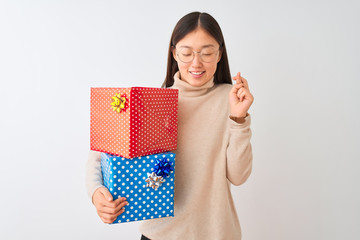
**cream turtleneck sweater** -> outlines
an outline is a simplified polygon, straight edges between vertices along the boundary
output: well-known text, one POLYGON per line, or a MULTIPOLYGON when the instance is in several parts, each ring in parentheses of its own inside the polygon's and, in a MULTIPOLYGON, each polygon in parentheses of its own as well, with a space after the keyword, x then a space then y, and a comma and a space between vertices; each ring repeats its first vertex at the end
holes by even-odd
MULTIPOLYGON (((152 240, 175 240, 179 239, 196 240, 210 239, 219 240, 241 240, 241 231, 229 184, 239 185, 245 182, 251 173, 252 163, 250 116, 247 117, 245 123, 239 124, 229 119, 229 106, 228 93, 233 85, 227 84, 214 84, 212 80, 200 87, 194 87, 184 81, 180 80, 177 73, 174 77, 175 81, 172 88, 179 89, 178 124, 178 140, 176 153, 174 211, 174 217, 147 220, 143 221, 140 227, 140 232, 152 240)), ((102 180, 99 154, 91 151, 87 167, 87 186, 90 197, 98 187, 102 186, 102 180)))

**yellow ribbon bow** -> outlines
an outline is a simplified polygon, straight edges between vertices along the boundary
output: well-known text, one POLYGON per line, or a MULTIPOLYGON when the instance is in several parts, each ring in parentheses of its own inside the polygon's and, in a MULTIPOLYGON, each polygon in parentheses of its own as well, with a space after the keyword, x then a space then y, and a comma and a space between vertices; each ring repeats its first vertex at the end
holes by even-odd
POLYGON ((113 111, 115 111, 119 113, 124 110, 126 109, 126 96, 125 94, 121 95, 119 93, 112 97, 113 101, 111 104, 113 111))

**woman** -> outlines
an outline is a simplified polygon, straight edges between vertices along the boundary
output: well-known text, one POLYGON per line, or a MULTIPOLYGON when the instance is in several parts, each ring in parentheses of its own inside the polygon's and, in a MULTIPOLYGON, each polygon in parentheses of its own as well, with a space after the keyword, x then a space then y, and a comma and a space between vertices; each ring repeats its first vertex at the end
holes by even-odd
MULTIPOLYGON (((250 118, 248 111, 253 101, 253 97, 249 90, 247 81, 238 74, 233 78, 237 84, 232 85, 225 44, 221 30, 215 19, 206 13, 193 12, 180 19, 174 29, 169 45, 167 74, 163 86, 179 89, 178 134, 178 143, 176 152, 176 171, 174 205, 174 217, 162 218, 144 221, 140 228, 142 239, 201 239, 227 239, 241 239, 241 233, 240 226, 230 189, 230 184, 239 185, 245 182, 251 173, 252 161, 250 118)), ((113 201, 110 193, 102 185, 102 179, 98 153, 91 152, 88 163, 87 184, 89 193, 101 219, 106 223, 111 223, 124 211, 123 207, 128 204, 124 197, 113 201)))

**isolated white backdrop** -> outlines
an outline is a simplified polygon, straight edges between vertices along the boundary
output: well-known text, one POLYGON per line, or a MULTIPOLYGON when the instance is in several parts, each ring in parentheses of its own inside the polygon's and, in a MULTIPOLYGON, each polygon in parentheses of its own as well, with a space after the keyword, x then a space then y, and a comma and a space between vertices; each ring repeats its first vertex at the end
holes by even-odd
POLYGON ((360 98, 357 94, 360 84, 359 64, 360 60, 359 1, 308 1, 184 1, 96 1, 92 0, 52 1, 8 1, 0 0, 0 144, 1 152, 0 181, 0 239, 139 239, 138 224, 132 223, 107 226, 100 221, 86 193, 84 180, 85 164, 89 148, 89 88, 99 86, 146 86, 159 87, 165 77, 167 48, 172 29, 180 17, 194 10, 209 12, 216 18, 222 27, 228 49, 232 75, 241 70, 243 76, 248 79, 255 101, 252 107, 254 163, 252 175, 244 185, 232 189, 245 240, 360 239, 358 225, 360 221, 359 162, 360 158, 359 143, 360 98))

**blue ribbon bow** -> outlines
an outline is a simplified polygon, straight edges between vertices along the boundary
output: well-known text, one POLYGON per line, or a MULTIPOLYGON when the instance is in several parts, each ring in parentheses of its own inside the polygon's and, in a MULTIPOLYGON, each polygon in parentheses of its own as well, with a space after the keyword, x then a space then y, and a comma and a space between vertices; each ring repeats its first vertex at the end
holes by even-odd
POLYGON ((169 176, 170 172, 174 170, 172 166, 171 167, 171 162, 166 158, 162 158, 164 159, 156 159, 155 167, 154 168, 154 172, 155 172, 157 176, 162 176, 164 178, 168 176, 169 176))

